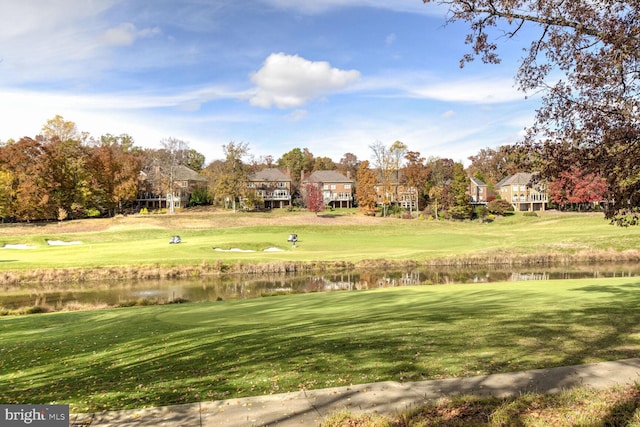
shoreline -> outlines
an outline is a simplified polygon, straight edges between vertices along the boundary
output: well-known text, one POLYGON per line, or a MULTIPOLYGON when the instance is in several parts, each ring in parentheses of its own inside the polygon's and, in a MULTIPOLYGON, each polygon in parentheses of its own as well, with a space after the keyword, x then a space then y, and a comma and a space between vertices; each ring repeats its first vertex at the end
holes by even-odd
POLYGON ((582 265, 617 262, 621 263, 632 262, 640 262, 640 250, 628 250, 620 252, 609 249, 597 251, 592 250, 574 253, 562 253, 516 254, 507 252, 427 259, 422 261, 408 260, 369 259, 355 262, 347 261, 301 261, 266 263, 226 263, 219 261, 211 263, 205 262, 195 265, 167 266, 159 265, 119 266, 88 268, 61 268, 26 270, 8 270, 0 272, 0 287, 4 287, 29 284, 84 283, 108 280, 147 280, 170 279, 190 279, 215 275, 234 274, 250 274, 330 272, 339 272, 344 270, 410 268, 492 266, 561 266, 577 264, 582 265))

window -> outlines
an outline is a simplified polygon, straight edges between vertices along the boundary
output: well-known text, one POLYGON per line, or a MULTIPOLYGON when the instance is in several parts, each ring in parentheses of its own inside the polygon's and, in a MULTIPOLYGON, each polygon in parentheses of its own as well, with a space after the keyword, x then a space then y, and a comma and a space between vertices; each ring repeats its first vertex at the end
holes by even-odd
POLYGON ((345 190, 350 190, 351 188, 351 184, 345 184, 344 187, 345 190))
POLYGON ((336 186, 335 184, 331 184, 330 189, 332 190, 336 190, 336 186))
POLYGON ((328 184, 324 184, 323 186, 323 190, 327 190, 329 189, 329 185, 328 184))

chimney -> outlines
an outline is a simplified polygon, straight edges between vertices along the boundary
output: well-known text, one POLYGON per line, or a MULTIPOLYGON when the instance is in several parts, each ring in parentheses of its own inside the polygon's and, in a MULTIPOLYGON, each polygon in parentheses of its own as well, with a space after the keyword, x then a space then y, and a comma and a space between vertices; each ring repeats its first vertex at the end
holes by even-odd
POLYGON ((300 180, 301 184, 303 180, 304 182, 305 176, 305 171, 303 170, 301 170, 300 174, 301 174, 300 180))

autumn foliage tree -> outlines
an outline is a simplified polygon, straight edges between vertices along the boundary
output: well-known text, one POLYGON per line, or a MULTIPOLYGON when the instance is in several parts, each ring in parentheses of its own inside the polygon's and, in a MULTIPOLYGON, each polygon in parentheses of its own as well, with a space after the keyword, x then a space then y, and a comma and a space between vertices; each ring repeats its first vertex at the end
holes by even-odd
POLYGON ((564 208, 571 207, 575 207, 579 210, 583 207, 592 205, 601 202, 605 199, 607 192, 607 185, 605 180, 596 174, 590 173, 584 173, 575 167, 561 173, 559 177, 548 184, 550 200, 564 208))
POLYGON ((466 21, 470 29, 465 42, 471 46, 471 51, 460 60, 462 65, 479 56, 486 63, 499 63, 498 44, 527 40, 523 56, 515 75, 518 87, 525 93, 543 93, 542 106, 538 109, 535 124, 529 128, 527 143, 539 153, 541 175, 548 180, 558 177, 572 165, 587 173, 599 174, 606 180, 608 190, 606 216, 621 225, 640 225, 640 91, 640 7, 636 0, 578 0, 566 1, 542 0, 533 2, 525 0, 422 0, 426 3, 436 3, 448 6, 450 22, 466 21))
POLYGON ((319 183, 314 182, 310 182, 306 184, 304 193, 305 195, 305 203, 308 210, 315 213, 316 215, 320 212, 325 209, 322 190, 319 183))
POLYGON ((0 147, 0 168, 12 181, 5 186, 6 193, 2 196, 8 197, 5 206, 6 217, 22 221, 28 221, 42 219, 56 219, 56 208, 51 195, 55 185, 48 180, 49 172, 49 166, 45 159, 41 138, 34 139, 25 137, 19 140, 0 147))
POLYGON ((131 138, 104 136, 98 144, 86 134, 78 132, 74 123, 66 121, 59 115, 45 123, 41 135, 34 138, 25 137, 18 140, 0 144, 0 196, 4 200, 0 204, 0 215, 2 219, 25 221, 81 218, 95 212, 100 215, 114 215, 125 202, 132 202, 136 194, 139 163, 133 152, 133 142, 131 138))
POLYGON ((220 168, 215 179, 214 189, 215 193, 226 198, 231 204, 233 211, 236 212, 236 205, 237 201, 241 200, 248 190, 246 184, 249 174, 248 167, 243 160, 248 154, 249 148, 247 143, 237 143, 232 141, 222 147, 226 159, 220 164, 220 168))
POLYGON ((90 155, 87 161, 87 166, 94 191, 92 197, 94 204, 101 211, 107 212, 110 216, 122 211, 123 206, 126 202, 135 198, 137 190, 137 177, 141 167, 141 162, 135 151, 133 140, 130 136, 126 135, 115 136, 108 134, 102 136, 90 149, 90 155))
POLYGON ((359 210, 366 215, 374 216, 377 208, 377 194, 375 189, 376 183, 376 173, 369 168, 369 161, 366 160, 361 162, 357 170, 356 177, 357 186, 356 191, 356 200, 359 210))
POLYGON ((419 154, 421 153, 414 151, 407 151, 405 154, 406 163, 403 169, 403 182, 407 187, 416 189, 416 194, 412 195, 416 198, 416 205, 420 210, 420 198, 424 195, 427 176, 427 169, 425 163, 426 159, 419 154))

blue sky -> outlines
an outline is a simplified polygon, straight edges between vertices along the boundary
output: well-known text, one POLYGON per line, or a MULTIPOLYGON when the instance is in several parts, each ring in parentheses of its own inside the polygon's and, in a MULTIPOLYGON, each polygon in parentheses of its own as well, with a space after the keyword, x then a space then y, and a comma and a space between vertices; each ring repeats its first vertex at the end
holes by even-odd
POLYGON ((379 141, 388 146, 398 139, 425 157, 436 156, 463 161, 483 148, 515 143, 533 119, 538 102, 515 90, 513 77, 522 51, 517 40, 505 40, 502 65, 484 65, 479 60, 460 70, 458 61, 470 48, 464 45, 465 25, 446 25, 446 9, 411 0, 23 0, 0 2, 0 106, 1 112, 0 141, 38 134, 47 120, 59 114, 96 138, 105 133, 132 135, 137 146, 159 148, 162 138, 180 138, 205 155, 208 162, 222 157, 222 146, 232 141, 248 143, 252 156, 272 155, 275 159, 294 148, 307 148, 316 156, 327 156, 338 162, 347 151, 356 154, 360 160, 372 160, 371 145, 379 141))

